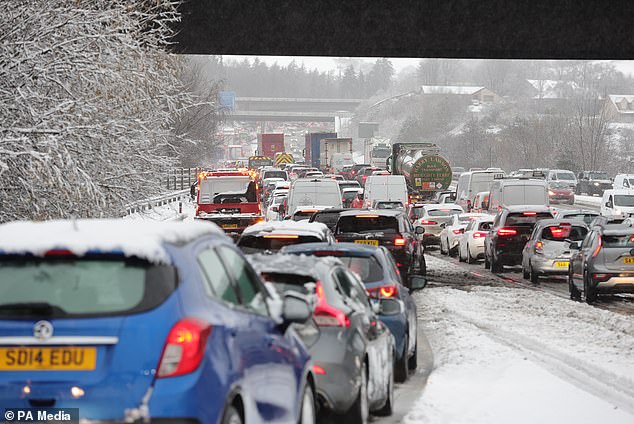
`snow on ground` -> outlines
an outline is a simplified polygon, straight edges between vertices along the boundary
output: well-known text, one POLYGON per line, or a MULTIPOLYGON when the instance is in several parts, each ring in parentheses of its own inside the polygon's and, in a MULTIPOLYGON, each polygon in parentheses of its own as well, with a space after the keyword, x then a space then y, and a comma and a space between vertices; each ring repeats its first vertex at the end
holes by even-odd
POLYGON ((179 211, 179 203, 177 202, 170 203, 166 205, 156 207, 142 212, 138 212, 124 217, 124 219, 135 219, 148 220, 161 221, 178 219, 182 218, 187 219, 192 219, 195 215, 195 204, 190 201, 182 201, 182 215, 179 211))
POLYGON ((619 315, 537 291, 505 287, 473 286, 467 290, 445 287, 428 288, 417 294, 419 318, 434 352, 434 368, 422 397, 405 419, 406 423, 460 424, 557 423, 634 423, 634 327, 632 317, 619 315))

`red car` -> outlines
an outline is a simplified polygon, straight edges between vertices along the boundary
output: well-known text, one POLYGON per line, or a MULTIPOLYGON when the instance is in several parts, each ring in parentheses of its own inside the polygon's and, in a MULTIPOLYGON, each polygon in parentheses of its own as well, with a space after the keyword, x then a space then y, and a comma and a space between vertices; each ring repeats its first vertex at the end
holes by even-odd
POLYGON ((570 204, 574 204, 575 198, 574 188, 567 183, 563 182, 553 182, 549 184, 549 188, 548 192, 550 203, 553 204, 563 203, 570 204))

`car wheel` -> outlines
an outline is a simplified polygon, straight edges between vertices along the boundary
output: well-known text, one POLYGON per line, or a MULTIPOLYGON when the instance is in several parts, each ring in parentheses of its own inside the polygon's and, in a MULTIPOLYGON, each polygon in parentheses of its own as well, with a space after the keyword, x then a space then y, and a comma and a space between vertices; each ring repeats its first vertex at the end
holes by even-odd
POLYGON ((389 416, 393 414, 394 396, 394 374, 390 372, 390 376, 388 379, 388 384, 386 390, 387 395, 386 397, 386 401, 384 405, 381 409, 374 411, 374 415, 381 416, 389 416))
POLYGON ((414 350, 412 356, 408 358, 408 370, 416 370, 417 366, 417 339, 415 342, 414 350))
POLYGON ((443 248, 442 238, 440 241, 440 245, 439 249, 441 254, 443 255, 447 255, 448 251, 447 253, 443 248))
POLYGON ((530 274, 528 270, 523 266, 522 267, 522 274, 524 279, 528 279, 530 278, 530 274))
POLYGON ((459 262, 464 262, 465 260, 462 254, 462 250, 460 249, 459 248, 458 254, 458 258, 459 262))
POLYGON ((494 255, 491 255, 490 264, 491 272, 497 274, 497 273, 501 273, 503 270, 503 268, 495 258, 494 255))
POLYGON ((307 380, 303 395, 302 400, 300 415, 299 424, 315 424, 316 420, 316 415, 315 398, 313 390, 311 385, 307 380))
POLYGON ((574 284, 572 273, 572 269, 571 271, 570 269, 568 277, 568 281, 570 296, 571 300, 580 301, 581 299, 581 293, 574 284))
POLYGON ((533 284, 539 284, 539 275, 536 273, 532 264, 529 264, 530 280, 533 284))
POLYGON ((448 255, 451 257, 456 257, 457 255, 457 249, 454 247, 448 249, 448 255))
POLYGON ((484 262, 484 266, 486 270, 490 269, 490 261, 486 250, 485 249, 484 262))
POLYGON ((470 249, 468 245, 467 246, 467 253, 466 262, 469 264, 473 264, 477 261, 474 260, 476 259, 472 257, 470 253, 470 249))
POLYGON ((344 422, 356 424, 367 424, 369 417, 369 406, 367 386, 368 380, 366 363, 364 362, 361 368, 360 383, 359 392, 357 398, 351 407, 347 412, 344 422))
POLYGON ((223 416, 222 420, 222 424, 241 424, 243 423, 242 418, 237 410, 233 405, 229 405, 226 409, 223 416))
POLYGON ((408 334, 409 329, 406 329, 404 339, 404 344, 403 351, 400 356, 401 357, 395 356, 396 359, 394 363, 394 380, 399 383, 406 382, 408 375, 408 368, 407 359, 409 341, 408 334))
POLYGON ((590 287, 589 275, 588 274, 586 270, 584 273, 584 294, 586 303, 591 304, 595 302, 597 297, 595 290, 590 287))
POLYGON ((421 257, 419 265, 419 272, 421 276, 426 276, 426 261, 423 254, 421 254, 421 257))

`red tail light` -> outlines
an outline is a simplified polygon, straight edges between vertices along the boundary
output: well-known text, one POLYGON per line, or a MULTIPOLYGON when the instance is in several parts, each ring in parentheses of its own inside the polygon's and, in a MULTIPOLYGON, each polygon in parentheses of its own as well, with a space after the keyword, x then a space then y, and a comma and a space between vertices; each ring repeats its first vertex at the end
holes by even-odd
POLYGON ((398 296, 398 287, 393 285, 383 286, 368 289, 368 293, 370 297, 377 298, 393 298, 398 296))
POLYGON ((453 233, 457 235, 458 234, 460 234, 464 232, 464 229, 456 229, 452 230, 453 233))
POLYGON ((51 249, 53 250, 49 250, 45 253, 45 257, 58 256, 74 256, 75 254, 69 250, 63 249, 51 249))
POLYGON ((211 332, 212 328, 210 324, 196 318, 185 318, 176 323, 169 332, 159 363, 157 377, 171 377, 190 373, 196 370, 202 360, 207 340, 211 332))
POLYGON ((437 222, 435 221, 421 220, 420 223, 422 225, 437 225, 437 222))
POLYGON ((485 232, 474 232, 473 234, 473 238, 481 238, 486 237, 487 233, 485 232))
POLYGON ((497 232, 499 236, 513 236, 517 235, 517 230, 510 228, 499 228, 497 232))
POLYGON ((341 311, 327 304, 322 283, 319 281, 316 282, 316 292, 318 301, 313 314, 315 323, 319 326, 350 327, 350 322, 347 316, 341 311))
POLYGON ((543 242, 539 241, 537 241, 534 247, 535 253, 542 253, 543 249, 543 242))
POLYGON ((313 372, 316 374, 321 375, 325 375, 326 373, 325 369, 317 365, 313 365, 313 372))
POLYGON ((524 212, 523 215, 526 216, 535 216, 537 215, 536 212, 524 212))
POLYGON ((605 273, 594 273, 596 274, 592 274, 593 279, 598 282, 606 281, 612 278, 613 274, 605 273))
POLYGON ((594 257, 596 257, 600 251, 602 247, 602 238, 599 234, 598 240, 598 244, 592 255, 594 257))
POLYGON ((394 240, 394 246, 405 246, 406 242, 406 240, 402 238, 398 238, 394 240))

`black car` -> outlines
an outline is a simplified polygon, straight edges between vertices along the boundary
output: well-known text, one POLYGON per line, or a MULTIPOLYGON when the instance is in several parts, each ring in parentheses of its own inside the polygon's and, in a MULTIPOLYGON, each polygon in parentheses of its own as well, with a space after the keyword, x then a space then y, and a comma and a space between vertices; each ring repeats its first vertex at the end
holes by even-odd
POLYGON ((628 293, 634 293, 634 228, 626 225, 609 224, 594 226, 582 242, 578 241, 569 243, 572 254, 569 270, 569 289, 571 299, 580 300, 582 291, 588 304, 594 302, 599 294, 628 293))
POLYGON ((524 247, 530 236, 537 221, 544 219, 553 219, 552 211, 546 206, 510 206, 502 208, 496 216, 491 229, 485 238, 484 249, 485 267, 495 273, 503 272, 503 266, 513 266, 522 264, 522 254, 524 247))
POLYGON ((596 195, 602 196, 605 189, 612 189, 612 181, 606 172, 600 171, 583 171, 578 174, 577 179, 576 194, 579 195, 586 194, 591 196, 596 195))
POLYGON ((338 242, 349 242, 377 246, 385 246, 393 256, 405 285, 411 287, 410 277, 416 275, 422 276, 426 275, 426 264, 424 256, 424 249, 420 235, 424 233, 422 226, 414 229, 404 210, 373 210, 354 210, 341 213, 335 229, 335 237, 338 242))
POLYGON ((355 180, 357 174, 361 168, 364 168, 372 165, 368 164, 354 164, 350 170, 349 172, 348 179, 351 180, 355 180))
POLYGON ((316 212, 309 218, 309 222, 317 222, 325 224, 333 233, 338 221, 340 214, 346 211, 349 211, 349 209, 331 208, 316 212))

